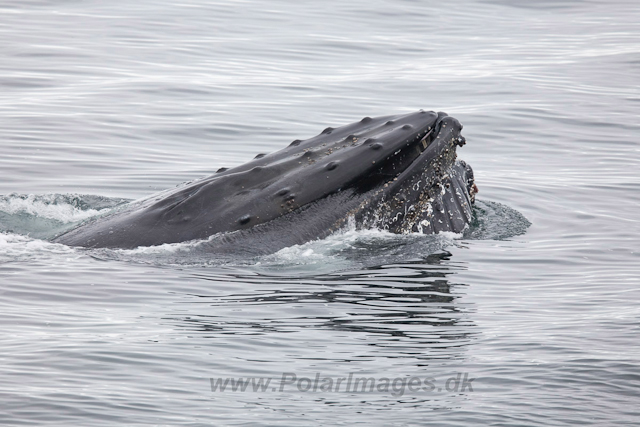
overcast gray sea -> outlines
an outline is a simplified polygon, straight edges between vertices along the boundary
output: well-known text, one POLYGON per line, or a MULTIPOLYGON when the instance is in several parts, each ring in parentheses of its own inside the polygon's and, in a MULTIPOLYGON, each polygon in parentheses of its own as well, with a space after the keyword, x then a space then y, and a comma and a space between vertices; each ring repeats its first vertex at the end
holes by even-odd
POLYGON ((430 1, 244 1, 0 0, 0 424, 8 426, 87 426, 156 425, 179 426, 406 426, 500 426, 639 425, 640 416, 640 4, 636 1, 566 1, 464 0, 453 3, 430 1), (189 244, 121 250, 85 250, 49 243, 52 235, 115 206, 248 161, 256 156, 367 116, 408 113, 419 109, 444 111, 461 121, 468 144, 457 151, 474 169, 479 192, 473 227, 463 235, 399 236, 379 231, 348 228, 327 238, 258 258, 223 258, 196 252, 189 244))

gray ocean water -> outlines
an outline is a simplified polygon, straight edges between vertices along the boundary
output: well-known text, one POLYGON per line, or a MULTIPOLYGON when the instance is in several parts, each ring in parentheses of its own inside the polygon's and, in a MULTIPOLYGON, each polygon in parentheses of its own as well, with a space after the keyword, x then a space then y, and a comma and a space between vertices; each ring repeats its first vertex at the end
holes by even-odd
POLYGON ((183 0, 95 1, 1 0, 0 17, 0 425, 67 426, 158 425, 183 426, 418 425, 463 426, 640 425, 640 14, 639 2, 466 0, 449 4, 433 1, 228 1, 183 0), (380 231, 346 229, 331 237, 258 258, 221 260, 174 245, 125 251, 76 249, 47 242, 52 235, 111 207, 245 162, 257 155, 364 117, 409 112, 420 109, 444 111, 461 121, 468 143, 457 154, 473 166, 480 191, 472 229, 464 235, 394 236, 380 231))

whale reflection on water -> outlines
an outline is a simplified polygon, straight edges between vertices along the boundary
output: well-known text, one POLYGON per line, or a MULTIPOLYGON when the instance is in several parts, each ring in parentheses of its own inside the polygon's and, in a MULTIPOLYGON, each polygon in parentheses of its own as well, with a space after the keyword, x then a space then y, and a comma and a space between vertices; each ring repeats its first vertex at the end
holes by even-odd
POLYGON ((416 261, 393 265, 371 267, 356 271, 300 277, 294 276, 257 274, 237 275, 234 280, 245 284, 243 289, 225 293, 219 291, 223 282, 233 286, 228 275, 217 276, 205 271, 191 276, 203 282, 202 290, 208 290, 199 294, 185 293, 185 299, 175 311, 162 319, 163 323, 206 339, 217 339, 225 335, 270 336, 280 333, 287 334, 298 333, 316 336, 320 346, 332 344, 323 342, 324 337, 335 337, 335 331, 344 333, 351 340, 376 335, 376 339, 367 343, 367 354, 381 356, 388 353, 394 357, 402 354, 422 360, 439 359, 458 359, 463 356, 465 347, 472 342, 476 333, 475 326, 469 315, 473 307, 457 302, 463 295, 467 285, 455 283, 455 274, 466 266, 452 263, 446 251, 416 261))

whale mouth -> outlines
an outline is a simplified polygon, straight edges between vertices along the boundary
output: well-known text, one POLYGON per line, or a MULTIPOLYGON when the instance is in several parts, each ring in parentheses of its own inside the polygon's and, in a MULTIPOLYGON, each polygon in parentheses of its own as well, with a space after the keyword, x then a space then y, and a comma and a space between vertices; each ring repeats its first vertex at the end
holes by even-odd
POLYGON ((431 234, 443 231, 462 232, 471 219, 472 212, 471 207, 478 191, 471 167, 457 157, 456 148, 466 145, 466 140, 460 133, 462 126, 457 120, 448 116, 438 114, 438 120, 414 133, 408 140, 398 141, 400 146, 388 156, 380 161, 380 166, 359 182, 358 191, 371 191, 370 198, 376 201, 368 206, 370 213, 362 213, 362 221, 366 226, 381 228, 396 233, 409 233, 414 232, 431 234))
MULTIPOLYGON (((435 123, 420 130, 411 139, 406 141, 390 155, 380 161, 380 167, 360 179, 357 186, 360 191, 367 191, 383 185, 388 185, 405 175, 423 174, 429 168, 432 175, 445 175, 447 171, 453 164, 457 158, 456 147, 463 147, 466 143, 466 139, 459 133, 462 128, 458 121, 448 116, 442 116, 435 123)), ((466 187, 469 194, 473 198, 473 192, 477 193, 477 188, 473 182, 466 187)))

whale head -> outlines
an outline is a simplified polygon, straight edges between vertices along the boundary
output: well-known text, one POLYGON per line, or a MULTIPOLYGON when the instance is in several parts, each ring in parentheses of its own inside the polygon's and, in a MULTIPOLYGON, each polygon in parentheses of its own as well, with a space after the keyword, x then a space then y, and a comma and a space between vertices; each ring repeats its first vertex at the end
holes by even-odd
POLYGON ((229 169, 222 169, 213 175, 175 190, 152 197, 74 230, 60 237, 62 243, 93 247, 136 247, 206 238, 214 234, 241 231, 263 226, 277 220, 283 223, 299 224, 304 230, 280 228, 282 233, 298 233, 300 242, 315 237, 322 237, 341 227, 352 217, 359 226, 381 228, 396 233, 453 231, 460 232, 471 219, 471 205, 476 191, 471 168, 457 159, 456 148, 466 144, 460 133, 462 127, 457 120, 442 113, 420 111, 414 113, 362 119, 358 122, 335 128, 329 127, 316 136, 303 140, 295 140, 285 148, 270 154, 260 154, 245 164, 229 169))

